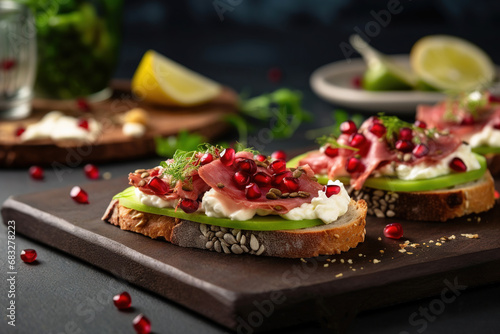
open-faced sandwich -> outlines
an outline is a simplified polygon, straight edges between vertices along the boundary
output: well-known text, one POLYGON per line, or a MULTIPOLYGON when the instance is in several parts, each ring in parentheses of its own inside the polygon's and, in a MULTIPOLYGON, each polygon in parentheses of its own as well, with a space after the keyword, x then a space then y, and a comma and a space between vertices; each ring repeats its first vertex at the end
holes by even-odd
POLYGON ((474 152, 484 155, 488 161, 488 167, 493 175, 500 174, 500 101, 496 98, 491 96, 488 92, 475 91, 470 93, 464 93, 458 96, 449 98, 433 106, 429 105, 418 105, 416 119, 425 122, 430 127, 434 127, 442 130, 447 129, 462 140, 468 142, 474 152))
POLYGON ((352 200, 341 182, 337 181, 322 185, 318 183, 310 166, 301 166, 293 169, 287 168, 285 160, 274 159, 252 152, 243 150, 238 152, 231 148, 224 149, 203 144, 196 152, 177 151, 174 157, 151 169, 141 169, 129 174, 130 187, 114 197, 103 217, 104 220, 121 228, 143 234, 152 238, 162 237, 174 244, 185 247, 194 247, 219 252, 297 258, 336 254, 354 247, 364 240, 367 206, 364 200, 352 200))
POLYGON ((340 125, 341 135, 337 138, 332 136, 321 138, 321 149, 295 158, 289 165, 309 165, 322 183, 332 179, 338 179, 352 186, 349 190, 354 198, 364 198, 368 203, 368 214, 384 217, 398 217, 415 220, 440 221, 488 210, 494 206, 494 183, 490 173, 487 169, 485 158, 471 152, 471 148, 457 137, 428 128, 421 122, 411 124, 394 117, 380 115, 366 120, 358 129, 353 121, 346 121, 340 125))

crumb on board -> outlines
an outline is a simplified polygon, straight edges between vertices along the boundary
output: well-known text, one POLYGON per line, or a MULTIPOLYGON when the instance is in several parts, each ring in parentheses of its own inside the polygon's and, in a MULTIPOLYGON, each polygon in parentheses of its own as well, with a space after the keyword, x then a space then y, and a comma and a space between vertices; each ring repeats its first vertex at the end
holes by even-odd
POLYGON ((436 246, 441 246, 442 244, 443 243, 437 242, 436 241, 436 246))
POLYGON ((452 235, 448 237, 449 240, 453 240, 457 238, 456 237, 455 235, 452 235))
POLYGON ((384 250, 380 250, 378 251, 382 254, 384 254, 384 250))
POLYGON ((347 263, 348 262, 350 264, 354 263, 353 262, 352 259, 348 259, 347 263))
POLYGON ((406 253, 406 249, 404 248, 402 248, 398 250, 400 253, 406 253))
POLYGON ((323 267, 326 267, 324 268, 329 267, 329 264, 328 263, 324 264, 323 267))
POLYGON ((303 258, 300 258, 301 262, 306 263, 308 262, 303 258))
POLYGON ((345 263, 345 260, 344 259, 340 259, 341 264, 342 263, 345 263))
POLYGON ((460 235, 470 239, 478 239, 479 237, 479 235, 477 234, 472 234, 468 233, 466 234, 462 234, 460 235))
POLYGON ((373 259, 373 263, 376 264, 381 262, 381 260, 375 259, 373 259))
POLYGON ((344 275, 341 273, 338 274, 334 276, 336 277, 339 278, 337 277, 341 277, 344 275))
POLYGON ((380 237, 378 237, 378 240, 381 241, 383 239, 380 237))

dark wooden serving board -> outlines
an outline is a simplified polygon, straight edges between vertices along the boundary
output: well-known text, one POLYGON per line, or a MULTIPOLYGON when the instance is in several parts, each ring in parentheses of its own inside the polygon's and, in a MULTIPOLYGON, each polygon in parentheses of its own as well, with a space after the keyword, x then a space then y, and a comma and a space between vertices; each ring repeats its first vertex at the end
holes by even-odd
POLYGON ((144 102, 131 94, 130 82, 125 80, 121 81, 115 80, 111 85, 113 92, 112 97, 102 102, 89 103, 91 111, 83 112, 78 109, 76 101, 68 100, 56 100, 34 99, 32 103, 33 109, 32 113, 27 119, 11 121, 0 121, 0 167, 22 167, 36 164, 40 165, 61 164, 70 167, 74 167, 85 162, 103 162, 147 157, 155 154, 155 148, 154 137, 159 136, 168 136, 176 134, 182 130, 194 131, 203 135, 208 139, 214 138, 222 133, 228 126, 223 118, 229 114, 236 112, 238 101, 236 93, 225 86, 219 95, 211 101, 202 105, 184 108, 153 105, 144 102), (39 120, 48 112, 53 110, 58 110, 75 117, 86 117, 90 115, 102 123, 103 130, 97 141, 89 145, 85 143, 72 141, 55 141, 48 139, 44 139, 22 142, 15 134, 17 128, 26 126, 39 120), (146 110, 149 119, 146 134, 139 138, 126 137, 123 133, 120 118, 123 114, 133 108, 141 108, 146 110))
POLYGON ((314 320, 323 320, 340 329, 359 311, 439 294, 450 284, 473 286, 500 281, 500 206, 498 202, 490 212, 457 219, 443 223, 403 221, 405 237, 400 240, 383 238, 383 226, 395 220, 368 218, 366 241, 358 247, 340 255, 303 260, 259 257, 247 255, 229 255, 175 246, 160 240, 155 240, 123 230, 99 220, 113 195, 127 186, 125 178, 91 183, 83 186, 90 196, 88 205, 76 204, 69 196, 70 187, 13 197, 5 202, 2 209, 3 221, 15 220, 17 232, 64 251, 164 297, 179 303, 227 327, 246 333, 314 320), (407 253, 399 253, 400 246, 406 239, 423 246, 418 248, 407 247, 407 253), (457 238, 436 245, 436 239, 453 236, 457 238), (460 234, 478 233, 479 239, 469 239, 460 234))

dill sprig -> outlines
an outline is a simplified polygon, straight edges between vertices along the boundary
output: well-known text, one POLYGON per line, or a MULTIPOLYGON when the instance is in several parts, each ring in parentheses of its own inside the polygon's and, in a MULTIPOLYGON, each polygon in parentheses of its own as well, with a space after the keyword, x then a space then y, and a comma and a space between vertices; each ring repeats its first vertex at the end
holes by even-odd
POLYGON ((411 123, 402 120, 395 116, 387 116, 382 113, 378 113, 378 118, 386 128, 386 133, 385 135, 388 141, 392 141, 399 133, 400 129, 405 128, 409 128, 415 131, 424 134, 425 130, 411 123))
POLYGON ((327 144, 334 148, 339 148, 346 149, 354 151, 358 151, 360 149, 345 145, 341 144, 338 142, 336 137, 332 135, 326 136, 328 135, 324 135, 324 136, 317 138, 316 141, 320 146, 323 146, 327 144))

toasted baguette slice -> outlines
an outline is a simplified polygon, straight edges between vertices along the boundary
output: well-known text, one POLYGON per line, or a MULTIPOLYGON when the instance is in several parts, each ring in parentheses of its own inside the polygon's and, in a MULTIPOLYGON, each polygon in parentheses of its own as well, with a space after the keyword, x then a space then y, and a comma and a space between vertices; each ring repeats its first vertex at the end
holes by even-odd
POLYGON ((252 231, 238 230, 203 224, 186 220, 136 211, 120 205, 118 200, 112 200, 102 219, 125 230, 136 232, 154 238, 162 237, 173 244, 185 247, 191 247, 226 253, 241 254, 247 253, 257 255, 291 258, 305 258, 323 255, 339 254, 357 246, 360 242, 364 241, 366 230, 365 231, 367 206, 364 200, 355 201, 351 199, 347 212, 333 223, 314 227, 295 230, 261 231, 252 231), (219 231, 223 232, 216 236, 219 231))
POLYGON ((368 203, 368 215, 375 215, 380 218, 387 217, 401 218, 410 220, 433 221, 445 221, 452 218, 459 217, 473 213, 478 213, 489 210, 493 207, 495 202, 494 193, 494 181, 489 171, 486 171, 485 175, 481 178, 475 181, 455 186, 451 188, 440 190, 416 192, 394 192, 381 190, 365 187, 360 190, 350 190, 350 195, 354 198, 364 198, 368 203))

